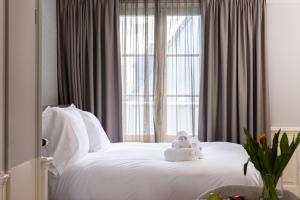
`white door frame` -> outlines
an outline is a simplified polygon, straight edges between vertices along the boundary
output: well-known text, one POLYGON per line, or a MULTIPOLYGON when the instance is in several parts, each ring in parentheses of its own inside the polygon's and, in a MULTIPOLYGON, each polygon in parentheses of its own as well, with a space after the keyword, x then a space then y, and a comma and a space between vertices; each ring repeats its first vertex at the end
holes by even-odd
MULTIPOLYGON (((42 199, 42 174, 41 169, 42 165, 41 160, 42 160, 40 155, 41 153, 41 115, 42 111, 41 98, 41 55, 40 48, 41 44, 40 39, 41 41, 41 22, 39 19, 41 15, 41 1, 35 0, 35 5, 36 9, 35 13, 31 13, 37 17, 35 17, 36 21, 36 40, 35 45, 36 43, 35 49, 36 55, 35 68, 36 72, 35 79, 36 81, 35 86, 36 94, 35 92, 36 110, 36 134, 35 138, 36 138, 35 144, 36 148, 35 153, 35 160, 33 164, 35 169, 35 193, 34 195, 36 200, 42 199)), ((7 106, 8 104, 8 92, 9 88, 8 81, 8 70, 9 62, 8 64, 9 56, 6 52, 5 57, 5 63, 4 67, 5 73, 5 119, 5 145, 4 149, 5 155, 5 159, 4 163, 5 167, 5 171, 7 174, 0 175, 1 183, 1 187, 3 184, 3 189, 5 189, 5 184, 7 181, 7 179, 9 183, 9 173, 11 173, 11 169, 9 169, 8 162, 9 157, 8 148, 8 134, 7 136, 8 124, 7 120, 8 112, 7 106)), ((3 0, 5 5, 5 48, 5 52, 9 51, 8 46, 8 35, 9 31, 8 26, 9 19, 8 18, 9 15, 8 10, 8 4, 11 0, 3 0)), ((9 200, 11 195, 11 194, 7 194, 6 199, 9 200)), ((1 200, 6 197, 1 194, 0 199, 1 200)), ((7 185, 7 191, 10 191, 9 184, 7 185)))

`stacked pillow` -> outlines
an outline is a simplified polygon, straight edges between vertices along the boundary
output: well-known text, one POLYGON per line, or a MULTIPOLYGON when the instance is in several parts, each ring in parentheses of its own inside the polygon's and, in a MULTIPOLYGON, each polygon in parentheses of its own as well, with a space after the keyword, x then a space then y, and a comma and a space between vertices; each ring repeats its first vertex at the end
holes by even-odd
POLYGON ((56 175, 60 175, 70 166, 82 158, 89 152, 103 151, 109 148, 110 142, 98 119, 91 113, 80 110, 73 105, 65 108, 53 107, 49 107, 42 113, 42 124, 43 138, 49 140, 49 144, 44 150, 43 155, 53 157, 53 162, 49 169, 49 171, 56 175))
POLYGON ((100 150, 104 150, 108 149, 111 143, 110 142, 102 126, 97 118, 92 113, 80 110, 76 108, 79 112, 85 124, 87 131, 87 132, 89 139, 89 151, 92 152, 96 152, 100 150))

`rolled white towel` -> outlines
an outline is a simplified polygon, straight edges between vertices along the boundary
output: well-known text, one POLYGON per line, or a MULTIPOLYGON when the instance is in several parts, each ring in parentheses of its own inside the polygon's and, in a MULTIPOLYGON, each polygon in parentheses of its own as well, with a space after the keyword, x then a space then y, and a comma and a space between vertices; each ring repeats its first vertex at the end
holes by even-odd
POLYGON ((201 150, 198 148, 193 148, 197 157, 197 159, 199 159, 203 158, 203 154, 201 150))
POLYGON ((182 140, 177 139, 173 141, 172 144, 172 148, 191 148, 192 146, 192 145, 188 139, 180 139, 182 140))
POLYGON ((191 136, 189 139, 190 142, 192 147, 194 148, 198 148, 198 149, 202 150, 201 144, 197 136, 191 136))
POLYGON ((172 148, 179 148, 179 145, 178 140, 174 140, 174 142, 173 140, 171 144, 172 148))
POLYGON ((195 149, 193 148, 168 148, 170 149, 166 149, 164 153, 166 162, 167 161, 173 162, 184 161, 191 161, 198 160, 200 157, 199 152, 195 151, 195 149))
POLYGON ((176 134, 177 139, 182 136, 188 137, 188 133, 185 131, 181 131, 177 132, 177 136, 176 134))

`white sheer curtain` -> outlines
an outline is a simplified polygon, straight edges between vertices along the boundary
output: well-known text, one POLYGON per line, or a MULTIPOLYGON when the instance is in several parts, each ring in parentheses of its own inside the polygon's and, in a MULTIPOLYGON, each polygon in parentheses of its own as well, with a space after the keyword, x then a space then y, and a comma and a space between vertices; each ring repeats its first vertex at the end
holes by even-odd
POLYGON ((120 33, 122 77, 123 129, 123 135, 124 141, 158 142, 168 141, 172 140, 178 131, 184 130, 191 135, 197 134, 198 130, 198 111, 200 84, 201 36, 201 22, 199 1, 191 0, 121 0, 120 7, 120 33))

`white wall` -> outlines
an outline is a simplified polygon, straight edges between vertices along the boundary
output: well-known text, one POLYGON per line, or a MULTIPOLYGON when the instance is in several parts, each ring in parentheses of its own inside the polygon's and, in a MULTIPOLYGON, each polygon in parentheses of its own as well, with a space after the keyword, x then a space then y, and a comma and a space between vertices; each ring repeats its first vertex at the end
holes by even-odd
POLYGON ((267 0, 267 44, 269 73, 270 95, 271 125, 273 127, 300 127, 300 0, 267 0))
POLYGON ((58 104, 58 96, 57 75, 57 39, 56 16, 56 0, 42 0, 42 58, 42 105, 54 105, 58 104))
POLYGON ((3 171, 4 169, 4 113, 4 96, 5 98, 4 91, 5 78, 4 73, 4 0, 0 0, 0 171, 3 171))

